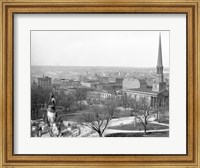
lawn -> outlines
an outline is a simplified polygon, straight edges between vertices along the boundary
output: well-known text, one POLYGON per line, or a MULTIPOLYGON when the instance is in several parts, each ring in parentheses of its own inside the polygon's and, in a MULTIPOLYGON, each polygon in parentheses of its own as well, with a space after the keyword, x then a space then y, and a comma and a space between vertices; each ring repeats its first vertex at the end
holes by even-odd
POLYGON ((143 133, 116 133, 105 135, 105 137, 169 137, 169 131, 165 131, 167 132, 151 132, 146 134, 146 135, 143 133))
POLYGON ((167 118, 162 118, 160 119, 159 119, 154 120, 160 123, 170 124, 169 123, 169 119, 167 118))
POLYGON ((131 116, 131 112, 127 110, 128 111, 118 111, 116 114, 117 119, 118 118, 125 117, 130 117, 131 116))
MULTIPOLYGON (((108 127, 108 129, 124 130, 144 130, 144 128, 142 124, 141 123, 137 123, 135 127, 134 124, 129 124, 114 126, 108 127)), ((147 130, 154 130, 167 129, 170 127, 156 124, 148 123, 147 128, 147 130)))

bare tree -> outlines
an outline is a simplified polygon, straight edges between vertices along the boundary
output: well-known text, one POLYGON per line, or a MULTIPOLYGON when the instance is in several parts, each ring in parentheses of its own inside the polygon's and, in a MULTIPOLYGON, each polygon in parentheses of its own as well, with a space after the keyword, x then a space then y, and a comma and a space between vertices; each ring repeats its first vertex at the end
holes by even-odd
POLYGON ((147 131, 147 126, 149 122, 149 118, 151 117, 154 112, 150 106, 148 101, 146 97, 142 97, 138 100, 140 101, 136 101, 134 98, 133 101, 131 104, 132 112, 133 116, 134 116, 142 123, 144 130, 145 135, 147 131))
POLYGON ((108 125, 108 124, 112 118, 109 113, 105 108, 104 106, 99 106, 95 105, 97 106, 93 106, 88 110, 89 111, 84 113, 80 115, 79 116, 79 121, 81 124, 82 125, 90 128, 95 131, 99 134, 99 137, 103 137, 102 136, 108 125))
POLYGON ((81 101, 86 99, 87 95, 87 91, 89 91, 85 88, 77 88, 76 91, 76 96, 75 94, 77 102, 79 106, 79 110, 82 110, 81 105, 82 107, 81 102, 81 101))
POLYGON ((169 106, 163 106, 165 107, 160 106, 159 108, 157 105, 154 109, 155 112, 157 117, 156 118, 159 122, 160 118, 167 117, 164 115, 167 115, 165 114, 169 112, 169 106))
POLYGON ((32 84, 31 87, 31 118, 36 119, 38 119, 42 117, 41 107, 48 103, 49 97, 49 93, 52 92, 52 87, 43 87, 36 84, 32 84))
POLYGON ((65 107, 67 111, 70 111, 72 106, 75 102, 76 100, 75 95, 71 94, 65 94, 64 91, 61 91, 61 93, 59 97, 59 101, 58 104, 65 107))
POLYGON ((119 103, 118 99, 113 96, 113 97, 108 98, 105 102, 105 108, 109 114, 109 115, 111 118, 111 119, 115 117, 118 111, 117 108, 119 103))

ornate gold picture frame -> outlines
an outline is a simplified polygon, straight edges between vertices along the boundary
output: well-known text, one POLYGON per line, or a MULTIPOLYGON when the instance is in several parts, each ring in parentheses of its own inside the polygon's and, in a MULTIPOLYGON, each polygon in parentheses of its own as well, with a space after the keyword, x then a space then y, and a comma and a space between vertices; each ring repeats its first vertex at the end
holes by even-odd
POLYGON ((0 140, 1 148, 0 152, 1 156, 1 166, 4 167, 110 167, 114 166, 121 167, 148 167, 200 167, 200 159, 199 155, 200 149, 200 140, 199 125, 200 127, 199 102, 199 72, 200 60, 199 62, 200 42, 200 27, 199 23, 200 15, 200 0, 181 0, 183 1, 175 0, 141 0, 128 0, 124 1, 120 0, 116 1, 90 0, 71 0, 67 1, 63 0, 2 0, 0 3, 1 12, 0 29, 1 37, 0 44, 0 64, 0 108, 1 106, 0 115, 0 140), (14 154, 13 149, 14 140, 13 135, 14 135, 13 124, 14 93, 13 88, 14 76, 14 53, 14 44, 13 40, 14 26, 14 15, 19 13, 24 14, 30 14, 75 13, 119 13, 174 14, 185 13, 187 18, 187 36, 187 89, 187 154, 183 155, 107 155, 24 155, 20 155, 14 154))

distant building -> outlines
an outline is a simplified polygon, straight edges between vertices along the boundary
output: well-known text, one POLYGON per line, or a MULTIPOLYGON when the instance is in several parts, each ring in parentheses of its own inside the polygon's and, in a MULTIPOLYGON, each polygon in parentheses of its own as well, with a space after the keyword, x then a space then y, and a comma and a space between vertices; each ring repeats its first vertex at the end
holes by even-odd
POLYGON ((44 76, 40 78, 38 78, 38 85, 44 87, 50 87, 51 85, 51 80, 53 79, 47 76, 44 77, 44 76))
POLYGON ((124 78, 117 77, 116 79, 116 83, 117 85, 121 85, 122 86, 124 78))
POLYGON ((98 76, 98 81, 102 83, 108 83, 109 81, 109 77, 105 76, 98 76))
POLYGON ((88 102, 93 103, 101 101, 104 101, 112 96, 112 94, 110 93, 108 93, 104 91, 89 91, 87 94, 87 98, 88 102))
POLYGON ((66 95, 75 95, 76 93, 76 88, 67 88, 69 89, 65 89, 64 92, 66 95))
POLYGON ((122 85, 123 90, 133 89, 137 88, 140 88, 140 83, 139 79, 131 78, 124 78, 122 85))
POLYGON ((72 80, 71 82, 72 86, 76 87, 80 87, 81 85, 81 81, 77 80, 72 80))
POLYGON ((109 77, 108 81, 111 83, 116 83, 116 78, 114 77, 109 77))
POLYGON ((37 85, 37 83, 34 79, 32 83, 33 85, 37 85))
POLYGON ((90 82, 87 82, 81 81, 81 85, 85 87, 91 88, 91 86, 92 86, 90 82))
POLYGON ((161 37, 162 36, 159 36, 159 40, 158 57, 156 69, 157 71, 156 75, 156 79, 152 82, 146 80, 132 79, 124 79, 123 84, 123 90, 126 95, 138 100, 142 97, 146 97, 148 101, 150 106, 154 107, 159 106, 167 106, 169 102, 169 92, 167 87, 166 82, 164 82, 163 70, 162 57, 161 37))

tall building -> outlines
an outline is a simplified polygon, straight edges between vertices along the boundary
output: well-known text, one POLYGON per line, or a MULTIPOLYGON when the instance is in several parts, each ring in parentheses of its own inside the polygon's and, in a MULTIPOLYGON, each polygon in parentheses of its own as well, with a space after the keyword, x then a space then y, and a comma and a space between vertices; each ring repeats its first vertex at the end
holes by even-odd
POLYGON ((51 85, 51 79, 53 78, 50 78, 47 76, 44 77, 44 76, 40 78, 38 78, 38 85, 44 87, 50 87, 51 85))
POLYGON ((146 84, 144 87, 144 83, 143 81, 143 85, 140 80, 138 80, 140 83, 139 87, 133 87, 129 86, 129 89, 127 89, 123 90, 126 95, 129 96, 139 101, 140 97, 146 97, 149 103, 149 105, 153 107, 158 106, 164 106, 168 105, 169 101, 169 92, 166 87, 166 82, 164 82, 163 70, 162 53, 162 47, 161 38, 161 34, 159 34, 159 35, 158 54, 156 70, 156 78, 154 82, 153 83, 152 87, 146 84))

